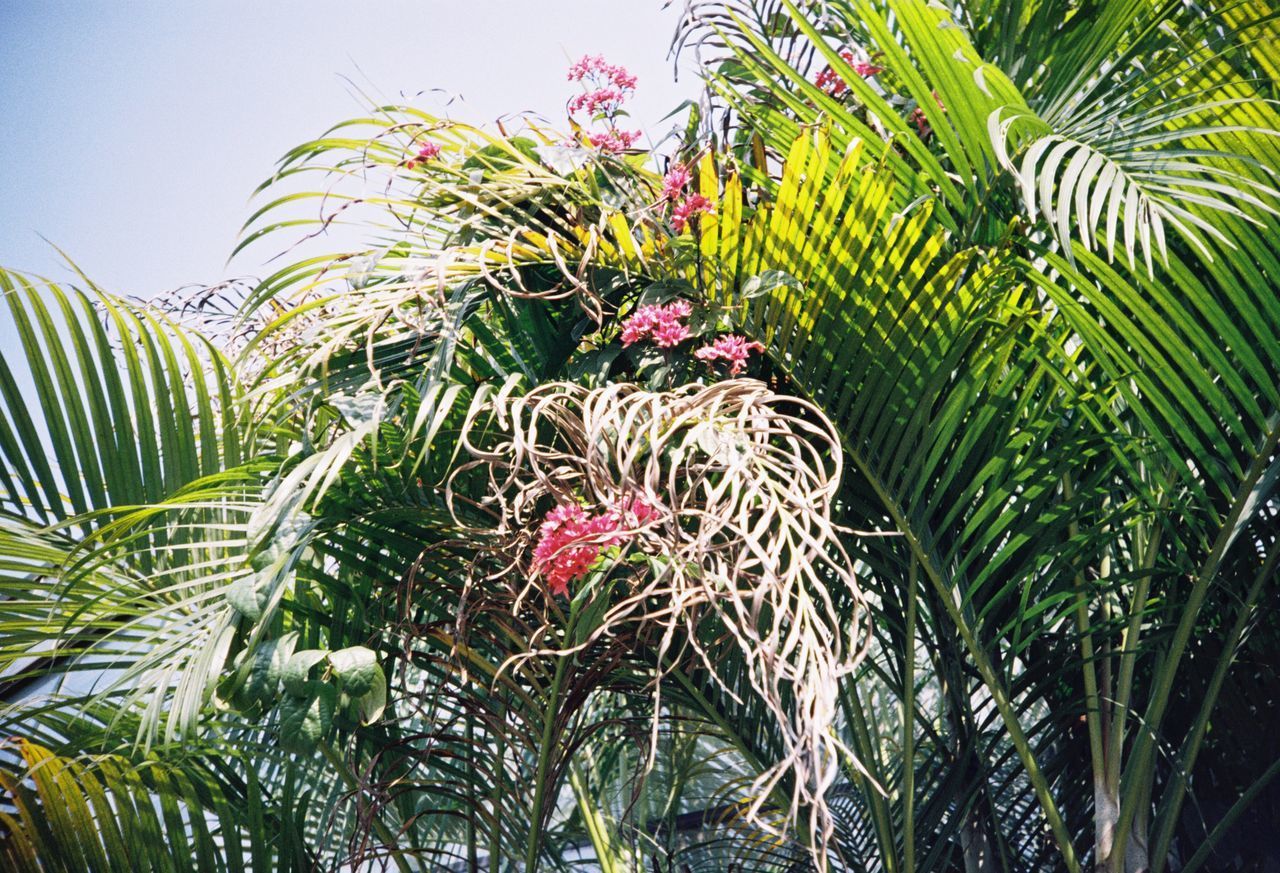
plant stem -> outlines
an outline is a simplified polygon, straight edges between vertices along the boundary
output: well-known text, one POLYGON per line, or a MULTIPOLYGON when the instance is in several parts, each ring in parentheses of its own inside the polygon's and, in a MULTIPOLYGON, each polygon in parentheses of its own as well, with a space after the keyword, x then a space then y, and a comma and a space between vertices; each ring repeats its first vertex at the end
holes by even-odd
POLYGON ((917 611, 918 561, 913 555, 909 568, 903 680, 903 788, 904 852, 904 873, 915 873, 914 772, 915 662, 915 640, 917 611))
MULTIPOLYGON (((542 811, 547 785, 547 778, 552 756, 551 748, 558 711, 559 698, 563 681, 571 656, 562 656, 557 657, 557 663, 544 716, 543 732, 539 749, 529 836, 526 848, 525 873, 536 873, 544 816, 542 811)), ((574 623, 572 618, 566 631, 566 639, 571 638, 574 623)))
MULTIPOLYGON (((499 873, 500 863, 501 809, 505 771, 505 760, 507 752, 507 744, 505 734, 500 732, 497 740, 495 775, 493 789, 490 800, 492 813, 492 829, 490 835, 489 858, 489 873, 499 873)), ((505 710, 508 704, 508 696, 505 692, 502 697, 502 709, 505 710)), ((501 714, 505 720, 505 711, 501 714)))
POLYGON ((1127 787, 1122 798, 1120 817, 1117 825, 1116 842, 1121 844, 1130 834, 1139 804, 1144 804, 1154 780, 1154 761, 1155 745, 1176 677, 1204 601, 1217 576, 1218 569, 1229 546, 1233 544, 1249 498, 1270 463, 1271 454, 1280 442, 1280 415, 1269 421, 1269 431, 1259 440, 1254 457, 1239 486, 1217 536, 1196 577, 1183 606, 1181 619, 1175 629, 1162 662, 1157 666, 1144 722, 1144 729, 1137 737, 1132 755, 1133 777, 1126 776, 1127 787))
POLYGON ((624 869, 619 864, 625 864, 627 860, 618 849, 609 831, 609 827, 590 793, 589 784, 576 760, 569 766, 569 779, 582 818, 602 873, 624 873, 624 869))
MULTIPOLYGON (((1110 770, 1103 735, 1107 715, 1102 706, 1099 693, 1087 585, 1083 570, 1077 569, 1073 583, 1076 591, 1076 625, 1080 640, 1083 680, 1086 706, 1085 717, 1088 733, 1095 804, 1094 839, 1096 861, 1106 862, 1114 851, 1109 838, 1114 829, 1115 805, 1107 803, 1110 770), (1106 821, 1100 820, 1105 815, 1106 821)), ((1070 473, 1063 475, 1063 493, 1065 501, 1070 502, 1075 494, 1070 473)), ((1073 539, 1079 535, 1079 522, 1073 519, 1068 526, 1068 535, 1073 539)))
POLYGON ((960 636, 1009 734, 1009 738, 1026 771, 1043 814, 1069 873, 1079 873, 1080 868, 1066 823, 1055 801, 1048 782, 1040 767, 1008 694, 987 655, 955 600, 950 580, 879 476, 876 470, 856 447, 846 443, 845 448, 852 463, 865 477, 890 515, 895 527, 907 542, 960 636))
POLYGON ((885 783, 884 770, 871 737, 867 719, 853 683, 841 683, 839 696, 853 735, 858 766, 849 766, 850 776, 862 788, 879 844, 886 873, 898 873, 896 848, 892 833, 892 817, 887 805, 883 787, 885 783), (865 771, 874 771, 870 778, 865 771))

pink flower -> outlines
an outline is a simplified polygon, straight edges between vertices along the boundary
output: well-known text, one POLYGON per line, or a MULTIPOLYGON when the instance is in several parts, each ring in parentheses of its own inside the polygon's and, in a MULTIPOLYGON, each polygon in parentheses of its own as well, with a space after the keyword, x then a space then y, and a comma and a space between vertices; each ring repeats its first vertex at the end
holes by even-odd
POLYGON ((686 318, 692 314, 692 306, 690 302, 682 299, 678 299, 666 305, 663 310, 668 317, 681 318, 686 318))
POLYGON ((609 65, 601 55, 586 55, 571 65, 567 77, 569 81, 580 81, 592 80, 608 82, 620 90, 634 90, 637 83, 636 77, 620 65, 609 65))
POLYGON ((638 308, 635 313, 624 322, 621 337, 623 347, 628 346, 650 335, 653 328, 661 317, 662 307, 655 305, 646 305, 638 308))
POLYGON ((428 140, 420 143, 416 156, 408 161, 406 166, 411 169, 418 164, 427 162, 433 159, 439 155, 442 149, 440 145, 434 142, 428 140))
POLYGON ((664 177, 663 181, 662 198, 666 200, 674 201, 679 199, 683 194, 684 189, 689 185, 692 179, 692 175, 688 167, 681 163, 676 163, 669 170, 664 177))
POLYGON ((582 133, 581 138, 583 143, 602 152, 616 154, 630 149, 640 137, 640 131, 620 130, 615 123, 621 112, 621 106, 635 90, 637 78, 623 67, 607 63, 601 55, 585 55, 569 67, 568 80, 582 83, 586 91, 569 99, 568 110, 570 114, 585 112, 593 118, 605 118, 609 129, 602 133, 582 133))
POLYGON ((641 306, 622 325, 621 341, 624 347, 629 346, 643 339, 651 339, 657 346, 666 348, 673 347, 689 337, 689 329, 680 321, 691 314, 692 308, 688 301, 676 300, 664 306, 654 305, 641 306))
POLYGON ((731 375, 737 375, 744 369, 749 353, 753 351, 764 352, 764 346, 758 342, 748 341, 743 337, 735 335, 726 335, 718 338, 713 343, 696 350, 694 354, 700 360, 708 362, 718 359, 722 359, 731 362, 730 371, 731 375))
POLYGON ((614 128, 602 134, 587 134, 583 136, 587 144, 603 152, 616 154, 631 148, 641 135, 641 131, 627 131, 614 128))
POLYGON ((563 594, 567 592, 569 582, 586 574, 599 556, 601 544, 587 540, 594 532, 591 518, 577 504, 563 504, 551 509, 540 528, 539 539, 533 553, 533 572, 544 577, 552 594, 563 594))
POLYGON ((548 513, 539 529, 539 538, 533 552, 533 573, 545 579, 549 592, 553 595, 567 594, 570 583, 586 576, 595 564, 604 548, 624 542, 626 537, 618 532, 620 528, 635 528, 644 526, 657 517, 659 511, 640 494, 632 494, 614 507, 598 515, 588 515, 581 506, 572 503, 558 505, 548 513))
POLYGON ((672 223, 677 233, 683 232, 691 218, 699 214, 709 214, 714 211, 710 200, 701 194, 693 194, 673 208, 672 223))
MULTIPOLYGON (((932 129, 922 108, 918 106, 910 115, 908 120, 916 124, 919 136, 923 139, 928 137, 932 133, 932 129)), ((932 95, 937 105, 945 114, 947 110, 940 97, 935 90, 932 95)))
POLYGON ((615 534, 607 544, 611 545, 623 542, 626 538, 623 534, 615 532, 622 530, 633 530, 644 527, 659 517, 660 511, 658 506, 649 502, 643 493, 636 492, 624 498, 612 508, 599 517, 602 526, 615 534))
POLYGON ((636 493, 622 501, 621 510, 627 522, 634 518, 635 526, 644 526, 656 519, 660 513, 658 507, 653 504, 641 493, 636 493))
POLYGON ((918 134, 921 139, 925 138, 933 131, 922 108, 917 107, 910 115, 909 120, 917 126, 918 134))
POLYGON ((652 337, 655 345, 665 348, 674 347, 689 337, 689 329, 682 323, 671 321, 666 321, 655 326, 652 332, 652 337))
POLYGON ((602 88, 578 95, 571 99, 568 105, 570 113, 576 113, 585 110, 591 115, 604 114, 610 114, 618 111, 624 99, 623 93, 618 88, 602 88))
POLYGON ((568 81, 581 81, 607 65, 602 55, 593 56, 585 55, 570 66, 567 77, 568 81))
MULTIPOLYGON (((817 86, 831 96, 837 97, 848 91, 848 85, 832 67, 828 66, 819 72, 815 80, 817 86)), ((855 61, 852 51, 843 51, 838 54, 858 76, 866 78, 882 72, 884 68, 867 61, 855 61)))
POLYGON ((608 64, 601 55, 585 56, 570 66, 568 80, 582 82, 590 90, 575 97, 569 103, 569 112, 574 113, 587 109, 592 115, 602 113, 611 115, 617 112, 622 104, 636 88, 636 77, 622 67, 608 64))

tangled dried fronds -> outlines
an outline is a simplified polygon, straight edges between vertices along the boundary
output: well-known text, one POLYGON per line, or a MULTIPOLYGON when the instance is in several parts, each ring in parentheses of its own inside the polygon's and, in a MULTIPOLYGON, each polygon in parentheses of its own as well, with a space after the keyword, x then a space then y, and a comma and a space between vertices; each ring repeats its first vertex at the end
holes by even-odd
MULTIPOLYGON (((483 500, 498 518, 491 549, 505 561, 500 572, 473 579, 472 586, 512 585, 517 608, 545 598, 545 517, 573 516, 557 508, 581 505, 583 517, 613 512, 613 524, 589 528, 563 547, 579 564, 583 545, 606 551, 576 596, 602 608, 577 612, 600 616, 560 638, 551 631, 533 643, 533 656, 568 656, 609 638, 653 640, 660 674, 677 659, 692 654, 715 676, 716 667, 708 646, 708 627, 731 634, 745 661, 751 687, 780 727, 785 754, 754 781, 751 814, 757 817, 766 804, 779 802, 820 857, 832 831, 824 796, 837 774, 839 756, 846 753, 834 734, 839 682, 853 671, 862 654, 861 593, 830 516, 843 468, 835 429, 817 409, 797 398, 779 395, 757 380, 733 379, 709 386, 692 385, 660 394, 621 384, 592 390, 571 384, 551 384, 494 405, 491 420, 470 420, 464 440, 475 461, 462 467, 451 484, 450 500, 460 499, 460 476, 484 475, 483 500), (544 542, 537 562, 532 558, 540 527, 544 542)), ((746 690, 723 688, 734 697, 746 690)))

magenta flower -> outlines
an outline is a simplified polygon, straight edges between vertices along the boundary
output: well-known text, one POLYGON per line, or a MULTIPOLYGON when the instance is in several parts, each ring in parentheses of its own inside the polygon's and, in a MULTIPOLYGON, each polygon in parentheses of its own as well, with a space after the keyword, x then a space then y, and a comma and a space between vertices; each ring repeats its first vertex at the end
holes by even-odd
POLYGON ((634 529, 652 522, 658 516, 658 509, 641 494, 635 494, 622 500, 618 505, 598 515, 590 515, 579 505, 570 503, 557 506, 548 513, 539 529, 539 538, 533 552, 533 572, 544 579, 551 595, 567 594, 570 583, 586 576, 595 564, 604 548, 624 542, 626 537, 618 531, 627 528, 634 529))
POLYGON ((639 307, 633 315, 623 322, 621 340, 624 347, 644 339, 651 339, 657 346, 666 348, 673 347, 688 338, 689 330, 682 320, 688 317, 693 310, 689 301, 677 300, 664 306, 656 305, 647 305, 639 307))
POLYGON ((932 131, 932 129, 925 114, 921 108, 917 107, 910 115, 909 120, 916 125, 918 132, 918 136, 923 139, 927 137, 932 131))
POLYGON ((592 519, 577 504, 563 504, 550 511, 540 528, 540 536, 533 553, 533 572, 545 579, 549 590, 554 595, 567 593, 569 582, 586 575, 601 552, 601 543, 589 541, 593 533, 592 519))
POLYGON ((567 77, 568 81, 581 81, 607 65, 602 55, 591 56, 585 55, 570 66, 567 77))
POLYGON ((593 115, 602 113, 608 115, 617 113, 622 104, 636 88, 636 77, 622 67, 608 64, 602 56, 585 56, 570 67, 568 77, 570 81, 582 82, 588 87, 588 91, 573 98, 569 104, 569 110, 572 114, 586 109, 593 115))
POLYGON ((702 194, 692 194, 682 202, 676 205, 672 214, 672 223, 677 233, 683 232, 689 221, 693 217, 700 214, 709 214, 714 212, 712 202, 702 194))
POLYGON ((633 519, 636 526, 643 526, 655 520, 659 514, 659 508, 653 504, 641 493, 636 493, 623 500, 620 508, 625 522, 629 524, 633 519))
MULTIPOLYGON (((818 73, 814 83, 829 95, 838 98, 848 90, 848 85, 832 67, 828 66, 818 73)), ((884 68, 867 61, 855 61, 852 51, 843 51, 838 54, 852 69, 855 73, 864 78, 870 77, 882 72, 884 68)))
POLYGON ((621 112, 621 106, 635 90, 637 78, 621 66, 609 64, 601 55, 585 55, 569 67, 568 80, 582 83, 586 91, 570 99, 567 107, 570 114, 585 112, 594 118, 605 118, 609 129, 603 133, 582 133, 581 138, 583 143, 602 152, 616 154, 630 149, 640 137, 640 131, 620 130, 615 123, 621 112))
MULTIPOLYGON (((932 128, 922 107, 917 106, 910 115, 908 120, 917 126, 918 134, 922 139, 927 138, 932 132, 932 128)), ((932 95, 939 108, 945 113, 946 108, 937 92, 933 90, 932 95)))
POLYGON ((684 324, 673 321, 668 321, 659 324, 654 327, 651 334, 655 345, 665 348, 675 347, 689 337, 689 329, 684 324))
POLYGON ((624 322, 621 337, 623 346, 629 346, 649 336, 661 317, 662 307, 655 305, 646 305, 638 308, 635 313, 624 322))
POLYGON ((692 304, 688 301, 682 299, 678 299, 666 305, 664 310, 670 315, 679 318, 686 318, 692 314, 692 304))
POLYGON ((616 154, 631 148, 641 135, 641 131, 627 131, 614 128, 602 134, 584 134, 586 144, 603 152, 616 154))
POLYGON ((438 156, 442 149, 440 145, 434 142, 428 140, 418 144, 418 151, 415 157, 411 159, 407 162, 406 166, 411 169, 419 163, 425 163, 432 160, 438 156))
POLYGON ((692 182, 692 175, 689 168, 681 163, 675 163, 663 178, 662 199, 674 201, 683 196, 684 189, 692 182))
POLYGON ((695 351, 695 357, 708 363, 715 360, 720 359, 730 362, 730 375, 737 375, 744 369, 750 352, 764 352, 764 346, 758 342, 748 341, 743 337, 736 335, 727 335, 717 338, 714 342, 695 351))
POLYGON ((601 113, 608 114, 617 112, 625 98, 622 91, 616 88, 602 88, 578 95, 571 99, 568 105, 570 113, 576 113, 585 110, 593 116, 601 113))
POLYGON ((621 90, 635 90, 637 78, 622 66, 608 64, 601 55, 584 55, 581 59, 571 65, 567 77, 569 81, 587 81, 592 80, 606 82, 621 90))

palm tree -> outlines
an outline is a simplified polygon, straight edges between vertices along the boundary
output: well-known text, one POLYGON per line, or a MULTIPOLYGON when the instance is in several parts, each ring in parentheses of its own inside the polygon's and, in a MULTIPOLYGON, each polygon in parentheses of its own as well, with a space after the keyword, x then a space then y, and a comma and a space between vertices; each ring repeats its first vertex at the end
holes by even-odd
POLYGON ((13 869, 233 869, 393 867, 402 870, 747 870, 1186 871, 1263 863, 1268 847, 1248 844, 1249 824, 1274 820, 1280 749, 1258 726, 1275 713, 1280 370, 1277 66, 1270 52, 1280 14, 1267 3, 855 0, 703 0, 689 5, 675 47, 703 58, 708 93, 666 158, 628 148, 610 107, 570 143, 538 126, 500 136, 400 106, 377 106, 285 156, 244 239, 313 237, 342 222, 367 235, 363 249, 298 259, 257 283, 148 305, 5 272, 0 279, 23 349, 0 361, 0 669, 9 760, 0 854, 13 869), (559 593, 550 569, 565 554, 581 559, 559 593), (35 386, 28 406, 13 373, 25 369, 35 386))

